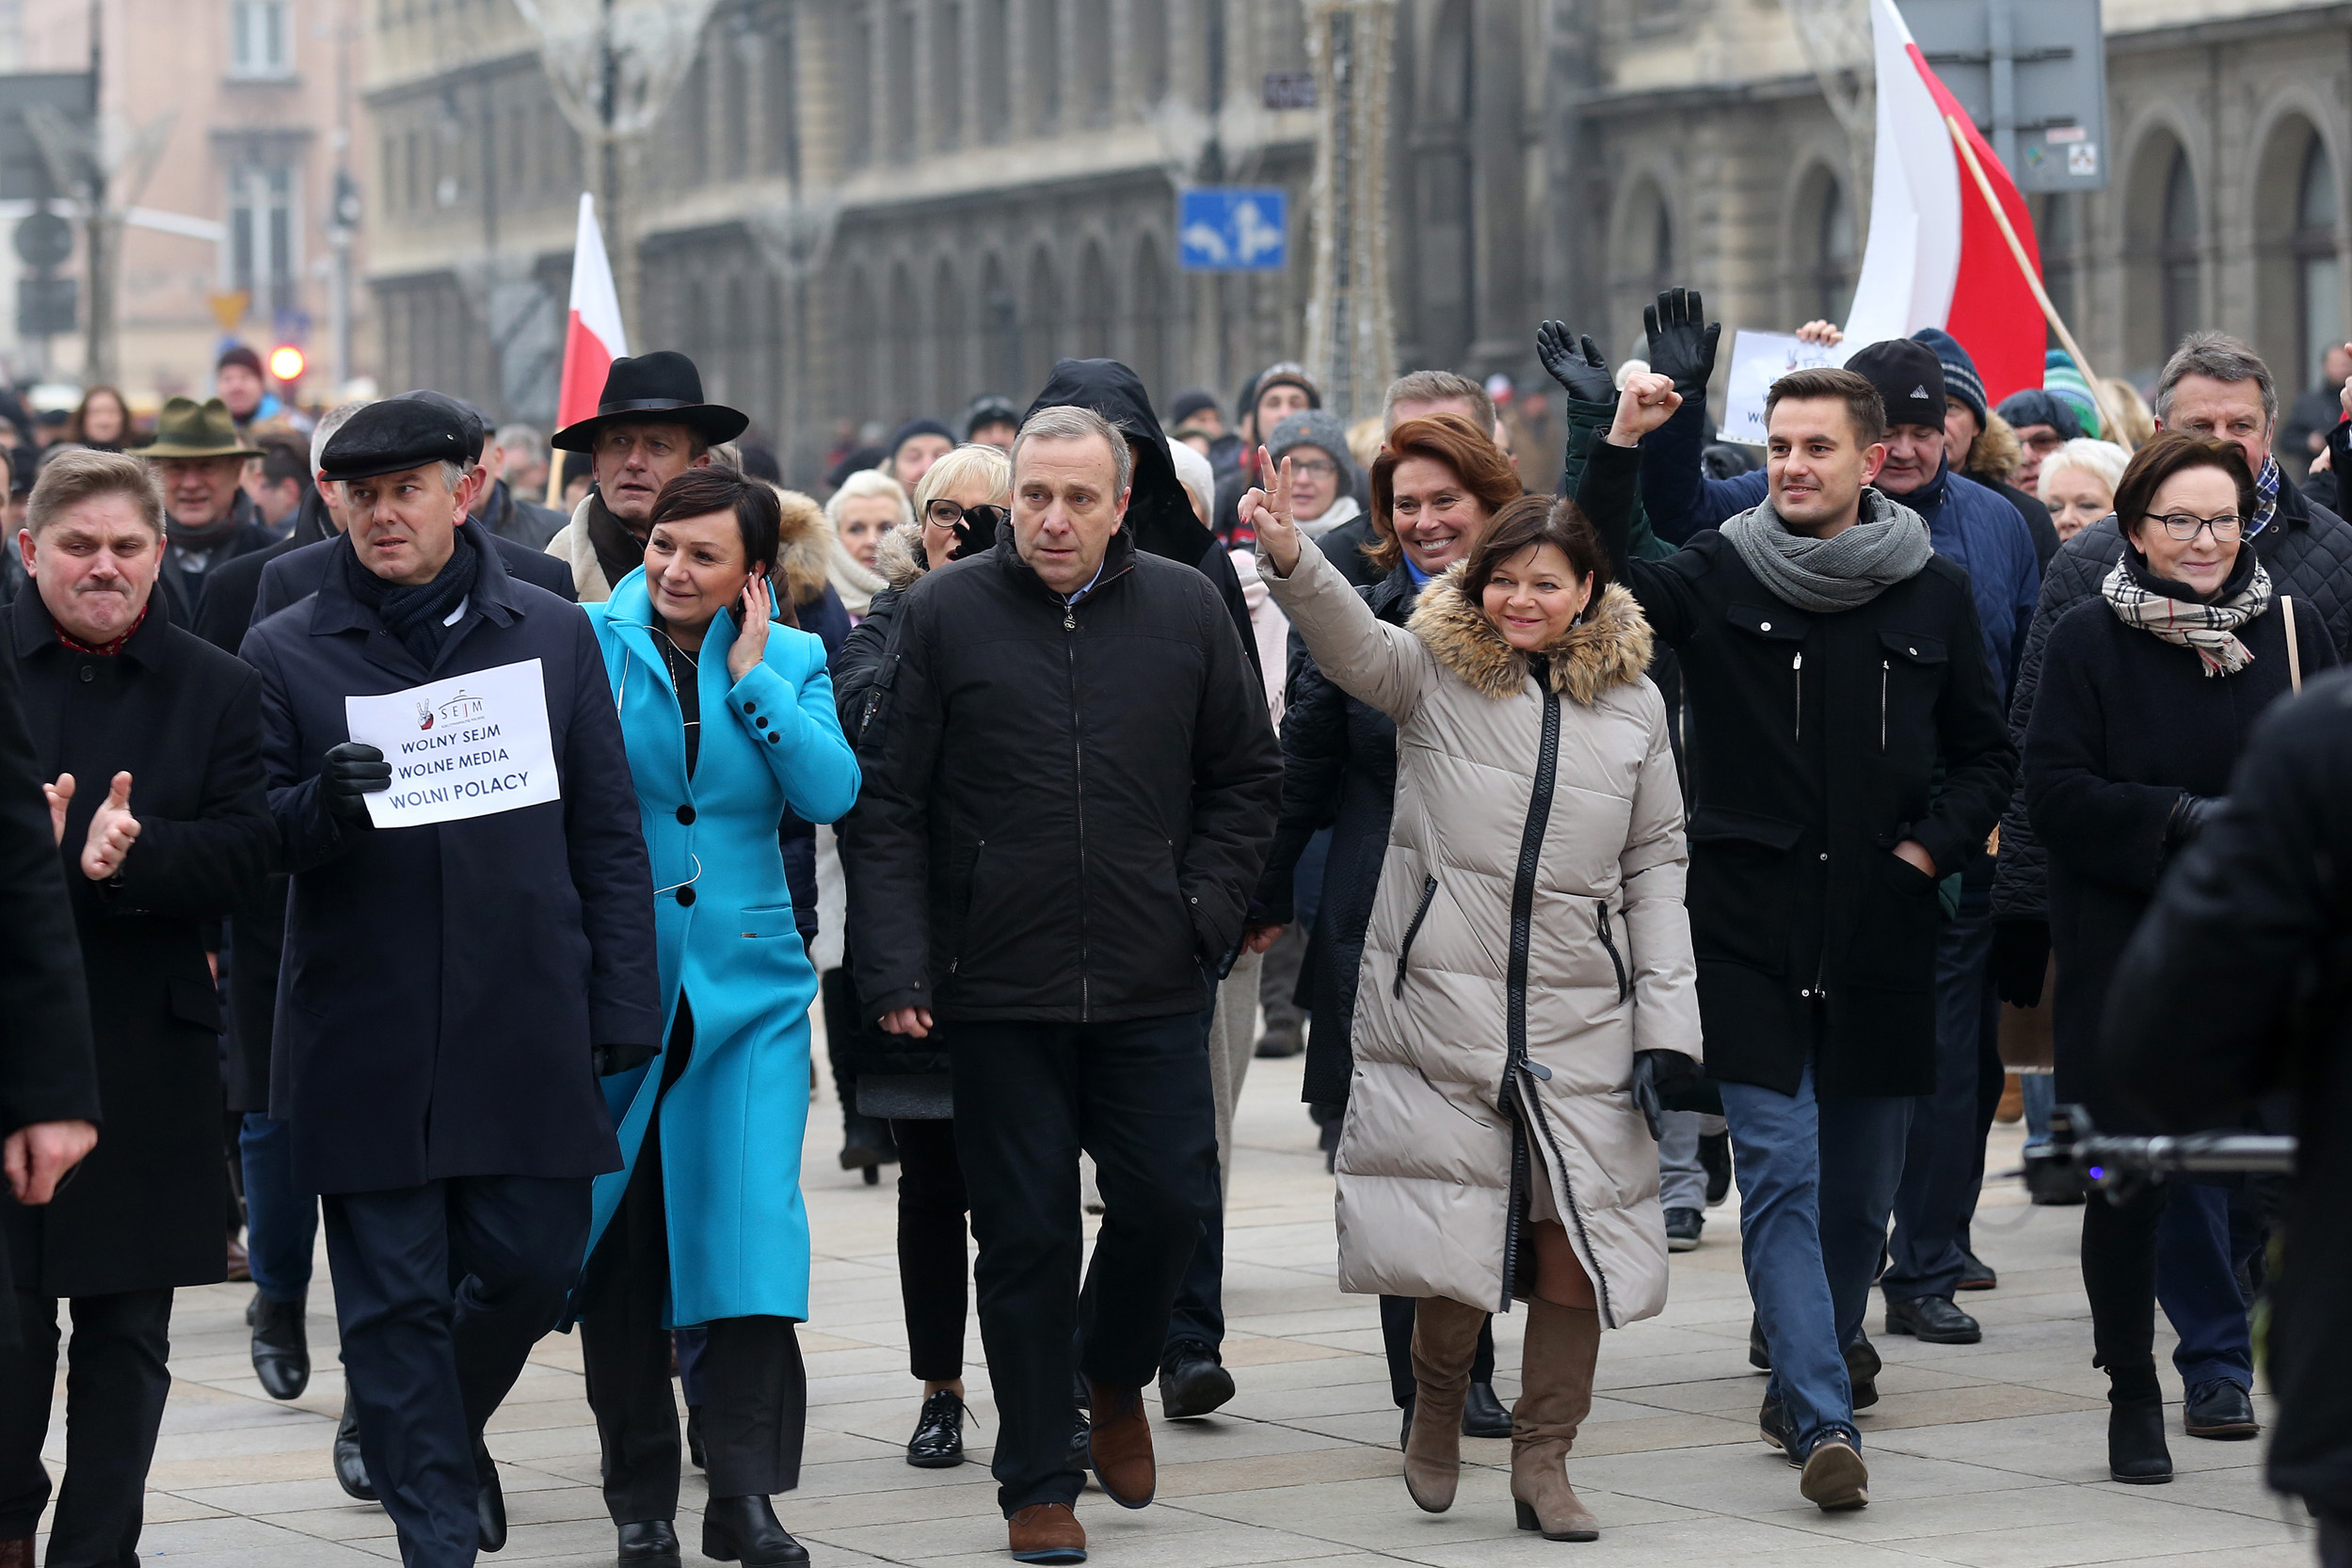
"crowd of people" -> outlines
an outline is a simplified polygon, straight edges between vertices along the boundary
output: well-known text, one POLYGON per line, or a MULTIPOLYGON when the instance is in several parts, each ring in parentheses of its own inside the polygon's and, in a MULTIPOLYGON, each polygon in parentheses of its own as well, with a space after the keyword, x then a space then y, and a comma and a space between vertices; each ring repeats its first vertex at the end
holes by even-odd
MULTIPOLYGON (((1083 1487, 1134 1510, 1154 1500, 1153 1424, 1224 1406, 1224 1220, 1237 1099, 1253 1059, 1293 1056, 1335 1181, 1339 1288, 1378 1297, 1408 1499, 1430 1512, 1455 1505, 1464 1434, 1509 1438, 1516 1527, 1564 1543, 1602 1532, 1568 1477, 1608 1333, 1653 1316, 1735 1180, 1767 1442, 1824 1512, 1871 1500, 1858 1413, 1877 1401, 1879 1332, 1966 1345, 1986 1332, 1958 1298, 1999 1284, 1971 1241, 1991 1124, 2012 1095, 2039 1142, 2063 1102, 2112 1130, 2320 1125, 2340 1096, 2336 774, 2352 770, 2351 689, 2326 677, 2352 648, 2352 346, 2330 423, 2232 338, 2192 333, 2142 400, 2053 356, 2043 384, 1992 403, 1963 344, 1931 328, 1774 383, 1764 456, 1716 441, 1705 407, 1720 328, 1680 288, 1647 311, 1645 357, 1616 365, 1560 322, 1533 335, 1561 404, 1425 369, 1350 427, 1297 363, 1167 407, 1114 360, 1064 360, 1026 408, 997 395, 840 456, 817 498, 795 491, 680 353, 617 360, 594 414, 540 439, 431 389, 309 414, 271 407, 249 350, 223 357, 213 400, 172 399, 143 445, 121 396, 95 388, 52 440, 14 430, 0 747, 0 902, 8 912, 0 1109, 11 1200, 0 1211, 0 1568, 31 1568, 60 1351, 71 1360, 52 1568, 133 1563, 164 1405, 174 1289, 249 1277, 252 1369, 273 1400, 305 1392, 312 1261, 323 1225, 346 1393, 331 1460, 344 1491, 382 1504, 411 1568, 464 1566, 506 1541, 490 1419, 543 1334, 579 1332, 619 1563, 676 1568, 681 1474, 705 1471, 704 1555, 770 1568, 809 1560, 776 1511, 802 1464, 811 1242, 800 1181, 822 1018, 849 1171, 894 1166, 915 1467, 966 1462, 965 1332, 975 1302, 996 1415, 992 1466, 1016 1561, 1084 1561, 1083 1487), (1492 1314, 1528 1312, 1515 1404, 1498 1400, 1492 1314)), ((2270 1475, 2319 1514, 2328 1560, 2352 1562, 2352 1444, 2330 1320, 2345 1262, 2310 1190, 2228 1178, 2152 1185, 2084 1207, 2082 1265, 2117 1482, 2171 1479, 2154 1312, 2174 1322, 2186 1436, 2252 1437, 2255 1295, 2268 1289, 2280 1405, 2270 1475)), ((2082 1205, 2080 1178, 2042 1162, 2033 1201, 2082 1205)))

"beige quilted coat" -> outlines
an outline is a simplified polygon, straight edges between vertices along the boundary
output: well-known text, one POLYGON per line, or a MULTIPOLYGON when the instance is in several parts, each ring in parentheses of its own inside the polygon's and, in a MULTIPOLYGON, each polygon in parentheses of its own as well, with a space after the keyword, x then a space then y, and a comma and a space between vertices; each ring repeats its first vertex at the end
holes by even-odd
POLYGON ((1655 1048, 1702 1055, 1691 943, 1683 899, 1687 865, 1682 803, 1659 693, 1644 676, 1652 637, 1631 595, 1616 586, 1550 651, 1545 686, 1462 591, 1459 567, 1424 589, 1407 630, 1380 622, 1310 541, 1288 580, 1259 557, 1271 590, 1330 680, 1395 719, 1400 751, 1394 815, 1358 983, 1351 1096, 1336 1164, 1341 1288, 1353 1292, 1442 1297, 1507 1311, 1519 1240, 1512 1176, 1549 1185, 1549 1198, 1595 1285, 1604 1325, 1618 1327, 1660 1311, 1668 1282, 1656 1147, 1629 1095, 1633 1052, 1655 1048), (1512 985, 1515 901, 1527 904, 1524 988, 1512 985), (1550 750, 1548 797, 1535 795, 1550 750))

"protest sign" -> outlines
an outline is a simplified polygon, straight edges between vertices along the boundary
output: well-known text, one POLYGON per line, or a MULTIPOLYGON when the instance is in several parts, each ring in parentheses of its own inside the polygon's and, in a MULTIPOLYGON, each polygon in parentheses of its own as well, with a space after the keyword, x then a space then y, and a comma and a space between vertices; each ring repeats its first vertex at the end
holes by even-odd
POLYGON ((378 829, 417 825, 494 814, 561 798, 547 715, 541 661, 533 659, 379 696, 345 697, 349 738, 378 747, 393 769, 391 788, 365 797, 372 822, 378 829))
POLYGON ((1765 396, 1771 384, 1783 376, 1799 369, 1842 367, 1850 350, 1845 345, 1830 347, 1803 341, 1793 335, 1740 329, 1735 334, 1726 400, 1726 415, 1719 434, 1721 440, 1760 446, 1766 444, 1765 396))

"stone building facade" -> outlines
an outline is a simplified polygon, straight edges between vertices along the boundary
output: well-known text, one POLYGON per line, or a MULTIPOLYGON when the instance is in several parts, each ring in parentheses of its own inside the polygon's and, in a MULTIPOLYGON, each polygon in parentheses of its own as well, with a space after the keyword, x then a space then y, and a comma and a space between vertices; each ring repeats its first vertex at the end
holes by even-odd
MULTIPOLYGON (((953 413, 983 391, 1026 400, 1056 356, 1109 353, 1135 364, 1158 396, 1203 384, 1229 399, 1244 376, 1304 347, 1314 112, 1261 108, 1262 77, 1308 66, 1302 0, 717 0, 696 59, 623 185, 623 228, 637 250, 632 344, 684 348, 804 475, 839 426, 953 413), (1209 183, 1280 185, 1291 194, 1290 267, 1278 275, 1179 273, 1173 232, 1178 190, 1209 183)), ((1769 328, 1846 311, 1865 228, 1853 150, 1773 0, 1397 0, 1386 172, 1400 364, 1532 376, 1532 325, 1559 314, 1624 353, 1637 341, 1642 302, 1667 281, 1696 283, 1726 322, 1769 328)), ((2037 202, 2052 290, 2101 371, 2146 377, 2189 324, 2246 332, 2299 382, 2346 315, 2344 173, 2352 152, 2352 6, 2232 0, 2108 0, 2111 190, 2037 202)), ((596 177, 540 67, 535 36, 510 0, 376 0, 368 57, 373 275, 388 384, 449 386, 506 415, 549 415, 577 197, 596 177)))

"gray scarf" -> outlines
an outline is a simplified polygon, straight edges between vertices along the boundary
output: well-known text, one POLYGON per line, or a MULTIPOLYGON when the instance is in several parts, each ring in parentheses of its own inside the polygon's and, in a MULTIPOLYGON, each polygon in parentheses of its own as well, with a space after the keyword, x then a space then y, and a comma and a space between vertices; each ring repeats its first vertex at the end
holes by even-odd
POLYGON ((1767 501, 1721 524, 1720 532, 1729 538, 1744 563, 1772 594, 1798 609, 1818 613, 1843 612, 1870 602, 1884 587, 1908 580, 1923 568, 1933 553, 1928 527, 1917 513, 1890 500, 1874 488, 1864 488, 1858 522, 1824 539, 1791 532, 1767 501))

